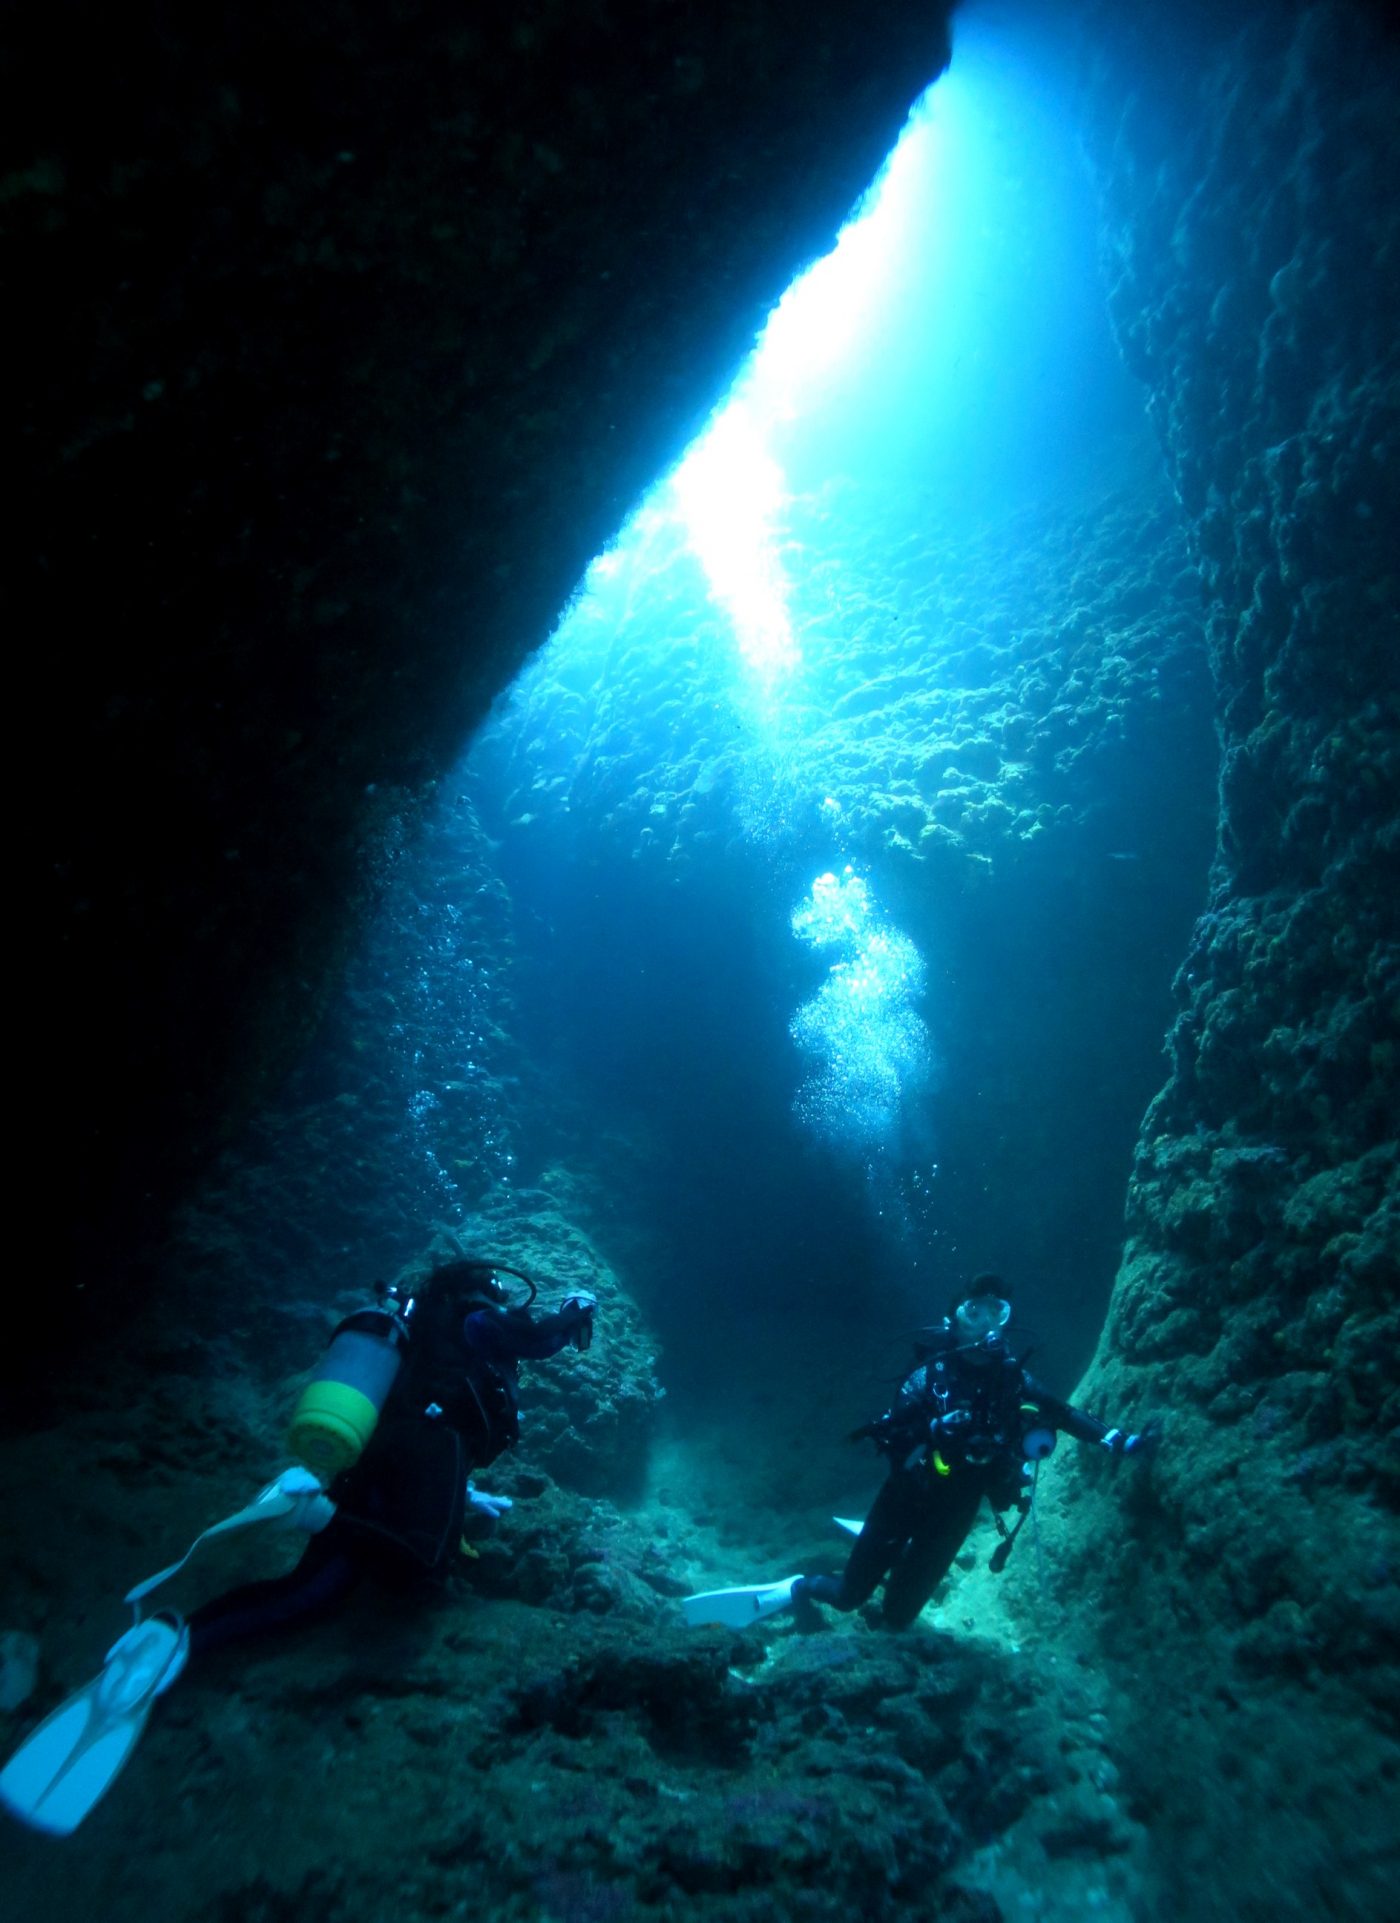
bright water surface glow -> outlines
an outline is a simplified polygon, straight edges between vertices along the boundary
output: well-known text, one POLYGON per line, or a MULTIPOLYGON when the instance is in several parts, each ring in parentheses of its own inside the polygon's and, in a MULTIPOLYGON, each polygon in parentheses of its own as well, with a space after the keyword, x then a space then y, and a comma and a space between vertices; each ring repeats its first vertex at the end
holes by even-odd
POLYGON ((705 570, 712 598, 729 614, 744 661, 767 683, 797 664, 798 652, 788 608, 788 589, 777 547, 774 523, 787 497, 782 470, 766 446, 758 421, 743 400, 728 403, 673 475, 674 496, 691 546, 705 570))
POLYGON ((731 391, 669 478, 654 489, 639 512, 675 517, 704 571, 713 602, 729 616, 744 672, 772 696, 801 662, 781 548, 783 512, 791 496, 814 493, 838 476, 907 488, 945 520, 972 519, 1052 491, 1115 444, 1145 435, 1142 394, 1125 372, 1110 337, 1098 278, 1096 218, 1074 132, 1060 105, 1051 55, 987 3, 958 17, 953 65, 919 101, 886 164, 828 253, 799 276, 775 308, 731 391))
POLYGON ((792 285, 769 318, 748 367, 672 477, 673 496, 691 545, 705 570, 713 599, 730 614, 744 661, 769 687, 800 660, 787 604, 788 590, 777 549, 776 523, 790 491, 774 446, 776 424, 795 420, 844 360, 856 354, 902 258, 927 241, 928 183, 937 176, 936 137, 925 95, 877 180, 831 250, 792 285))
MULTIPOLYGON (((820 501, 827 529, 837 530, 842 502, 894 498, 950 536, 1077 485, 1113 445, 1146 438, 1141 393, 1124 372, 1109 335, 1098 278, 1096 218, 1072 127, 1060 107, 1053 61, 983 5, 959 15, 953 66, 918 103, 895 150, 830 252, 801 275, 773 311, 733 389, 674 471, 644 499, 608 552, 595 561, 547 652, 548 668, 595 716, 597 749, 579 758, 576 715, 554 761, 556 784, 606 762, 630 727, 617 702, 642 653, 654 653, 656 682, 668 684, 667 654, 679 640, 676 691, 716 674, 735 732, 715 727, 712 699, 697 725, 707 758, 694 783, 728 781, 738 829, 772 842, 821 821, 837 869, 849 853, 840 801, 811 787, 803 760, 808 728, 820 728, 832 698, 794 526, 796 502, 820 501), (681 543, 695 559, 731 650, 693 671, 683 665, 709 646, 705 622, 680 632, 654 585, 670 568, 681 543)), ((894 1144, 911 1092, 930 1086, 928 1034, 919 1010, 924 964, 910 942, 880 914, 867 879, 826 875, 793 916, 793 932, 828 961, 824 979, 790 1024, 809 1071, 795 1106, 806 1125, 866 1157, 894 1144)), ((648 834, 664 845, 671 803, 658 796, 648 834)))
POLYGON ((745 666, 775 686, 798 661, 776 546, 786 499, 819 490, 836 475, 910 488, 946 519, 977 519, 1054 490, 1119 444, 1144 435, 1143 399, 1111 343, 1098 277, 1096 220, 1074 132, 1060 104, 1052 54, 986 4, 958 19, 953 65, 917 103, 890 158, 828 254, 797 279, 773 311, 732 391, 674 474, 669 499, 707 573, 715 601, 731 614, 745 666))

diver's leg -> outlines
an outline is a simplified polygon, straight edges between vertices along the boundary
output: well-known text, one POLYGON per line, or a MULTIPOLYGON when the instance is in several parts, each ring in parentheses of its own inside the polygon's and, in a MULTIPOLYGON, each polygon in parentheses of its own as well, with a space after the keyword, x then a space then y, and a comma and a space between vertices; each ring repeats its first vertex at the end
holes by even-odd
POLYGON ((915 1620, 952 1564, 973 1523, 982 1494, 981 1478, 974 1473, 954 1471, 953 1476, 930 1487, 915 1528, 885 1587, 884 1619, 891 1628, 905 1628, 915 1620))
POLYGON ((841 1576, 803 1576, 794 1588, 794 1599, 821 1602, 847 1613, 866 1603, 899 1555, 918 1517, 912 1476, 898 1470, 882 1485, 841 1576))
POLYGON ((194 1661, 225 1644, 299 1625, 320 1618, 342 1600, 359 1579, 362 1567, 356 1558, 336 1542, 334 1524, 311 1542, 294 1569, 281 1577, 240 1586, 202 1606, 189 1617, 190 1655, 194 1661))

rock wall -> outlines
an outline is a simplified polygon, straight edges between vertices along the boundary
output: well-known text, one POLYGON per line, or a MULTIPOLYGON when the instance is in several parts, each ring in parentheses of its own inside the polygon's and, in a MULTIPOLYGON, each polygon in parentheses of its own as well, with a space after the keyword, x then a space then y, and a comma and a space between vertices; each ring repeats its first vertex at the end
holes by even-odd
POLYGON ((1400 227, 1392 185, 1400 159, 1397 44, 1360 9, 1320 6, 1263 11, 1214 46, 1172 98, 1156 88, 1140 44, 1119 38, 1094 94, 1112 312, 1126 356, 1145 381, 1203 582, 1222 756, 1219 841, 1210 900, 1177 978, 1169 1080, 1146 1115, 1128 1198, 1128 1238, 1108 1325, 1081 1398, 1136 1418, 1164 1415, 1168 1439, 1147 1485, 1076 1462, 1060 1484, 1068 1514, 1063 1587, 1083 1616, 1082 1634, 1150 1678, 1154 1790, 1186 1880, 1225 1871, 1228 1914, 1270 1916, 1313 1901, 1332 1915, 1377 1914, 1382 1866, 1393 1843, 1400 1677, 1397 1391, 1400 1063, 1400 577, 1400 227))
POLYGON ((1 51, 12 84, 0 192, 16 368, 11 642, 38 678, 29 705, 46 776, 25 849, 40 927, 27 996, 41 1017, 43 1070, 21 1100, 65 1184, 52 1268, 78 1266, 88 1302, 235 1114, 268 1087, 304 1038, 374 873, 381 834, 454 752, 640 491, 681 451, 794 271, 824 247, 890 147, 909 104, 947 61, 947 7, 890 0, 757 0, 682 8, 652 0, 537 0, 511 9, 317 0, 289 8, 144 8, 137 17, 67 4, 6 18, 1 51))
MULTIPOLYGON (((520 988, 535 1041, 581 1061, 595 1103, 654 1150, 634 1213, 653 1227, 686 1224, 658 1274, 694 1274, 711 1313, 732 1318, 761 1296, 782 1335, 779 1290, 800 1280, 804 1320, 828 1311, 848 1355, 851 1273, 881 1276, 872 1322, 926 1318, 963 1275, 993 1264, 1015 1277, 1046 1370, 1069 1381, 1093 1350, 1118 1256, 1121 1198, 1139 1118, 1158 1080, 1171 971, 1206 891, 1215 767, 1199 590, 1157 456, 990 527, 948 529, 930 501, 852 484, 792 505, 782 532, 799 664, 766 697, 745 677, 727 615, 714 606, 682 532, 659 519, 523 678, 472 754, 472 789, 523 917, 520 988), (787 1025, 819 975, 787 924, 817 874, 852 862, 928 964, 923 1010, 938 1066, 879 1144, 843 1143, 806 1194, 789 1143, 801 1133, 789 1106, 803 1067, 787 1025), (866 1231, 843 1255, 829 1279, 804 1254, 803 1216, 845 1185, 866 1231), (762 1266, 726 1243, 754 1215, 781 1229, 762 1266), (619 1074, 617 1057, 641 1034, 654 1071, 619 1074), (587 1043, 595 1032, 609 1037, 605 1061, 587 1043), (675 1167, 695 1193, 672 1193, 675 1167)), ((653 1308, 664 1329, 692 1290, 668 1284, 653 1308)), ((847 1381, 853 1416, 881 1385, 847 1381)))
MULTIPOLYGON (((418 835, 395 851, 374 924, 301 1063, 173 1212, 155 1302, 148 1308, 170 1350, 217 1355, 220 1375, 274 1412, 260 1439, 266 1449, 281 1448, 287 1412, 337 1319, 367 1301, 376 1277, 414 1285, 430 1266, 465 1253, 496 1257, 535 1276, 543 1310, 577 1289, 595 1294, 608 1340, 562 1364, 532 1370, 522 1412, 522 1453, 532 1475, 580 1493, 634 1499, 645 1478, 658 1403, 655 1348, 616 1260, 587 1228, 594 1196, 569 1163, 571 1115, 541 1084, 514 997, 516 917, 474 813, 466 804, 434 811, 418 835)), ((43 1427, 53 1405, 86 1377, 81 1353, 66 1369, 36 1374, 7 1402, 6 1417, 17 1433, 43 1427)), ((175 1446, 164 1435, 148 1446, 159 1455, 175 1446)), ((128 1324, 119 1347, 142 1341, 128 1324)))

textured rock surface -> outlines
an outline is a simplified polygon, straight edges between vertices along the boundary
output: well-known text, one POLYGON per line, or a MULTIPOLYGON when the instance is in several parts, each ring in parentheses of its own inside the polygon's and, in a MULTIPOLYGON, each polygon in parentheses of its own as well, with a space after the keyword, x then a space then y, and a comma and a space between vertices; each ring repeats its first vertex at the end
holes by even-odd
MULTIPOLYGON (((0 1831, 0 1862, 14 1903, 55 1916, 260 1919, 305 1914, 356 1922, 441 1915, 574 1923, 693 1914, 745 1923, 775 1916, 994 1919, 1028 1910, 1070 1919, 1088 1907, 1116 1923, 1131 1919, 1143 1850, 1112 1690, 1088 1667, 942 1630, 896 1640, 857 1621, 811 1635, 782 1623, 749 1635, 679 1629, 671 1596, 701 1569, 664 1514, 630 1518, 525 1488, 503 1536, 431 1606, 394 1612, 367 1597, 295 1645, 243 1652, 188 1678, 164 1700, 127 1778, 84 1830, 80 1847, 61 1852, 8 1824, 0 1831)), ((48 1640, 45 1696, 79 1680, 106 1625, 100 1611, 75 1634, 48 1640)), ((97 1569, 106 1574, 112 1544, 97 1529, 97 1569)))
MULTIPOLYGON (((1152 400, 1203 579, 1225 761, 1214 895, 1180 974, 1169 1083, 1149 1113, 1129 1196, 1129 1244, 1101 1353, 1080 1398, 1110 1415, 1168 1414, 1168 1446, 1147 1474, 1065 1449, 1047 1471, 1043 1560, 1020 1550, 993 1600, 980 1542, 915 1635, 895 1643, 850 1622, 823 1636, 679 1640, 668 1611, 682 1589, 836 1557, 801 1516, 776 1520, 794 1479, 774 1450, 766 1512, 726 1513, 727 1482, 669 1457, 653 1503, 619 1506, 654 1416, 653 1344, 621 1281, 578 1227, 598 1206, 588 1187, 542 1156, 513 1200, 495 1187, 519 1127, 514 990, 462 1000, 453 1032, 484 1047, 491 1096, 421 1138, 498 1250, 604 1293, 618 1349, 540 1372, 522 1452, 500 1475, 518 1508, 435 1609, 397 1612, 369 1599, 299 1645, 246 1654, 171 1695, 114 1799, 66 1854, 0 1828, 3 1881, 27 1913, 240 1920, 477 1914, 583 1923, 648 1914, 1110 1918, 1388 1916, 1393 1905, 1400 1623, 1396 1613, 1396 581, 1394 86, 1390 49, 1346 9, 1273 10, 1237 45, 1212 44, 1214 8, 1191 8, 1191 55, 1137 71, 1110 66, 1097 96, 1117 325, 1152 400)), ((842 717, 869 729, 858 752, 825 717, 823 779, 859 852, 970 938, 1009 937, 995 913, 997 869, 1078 904, 1061 964, 1146 905, 1109 892, 1151 864, 1082 865, 1135 851, 1087 805, 1107 784, 1144 838, 1154 833, 1149 742, 1201 743, 1149 676, 1167 637, 1177 697, 1199 688, 1179 559, 1163 522, 1137 557, 1157 599, 1134 612, 1132 580, 988 541, 983 566, 1024 584, 966 619, 925 547, 912 556, 902 599, 870 568, 842 717), (926 686, 916 617, 966 622, 962 685, 926 686)), ((0 1749, 95 1665, 128 1582, 256 1487, 326 1313, 337 1251, 314 1243, 305 1200, 323 1182, 356 1243, 378 1172, 353 1166, 405 1093, 380 1061, 359 1087, 309 1088, 260 1124, 276 1139, 284 1187, 245 1166, 187 1227, 185 1293, 65 1379, 3 1455, 6 1562, 0 1622, 40 1667, 16 1713, 0 1713, 0 1749), (248 1289, 245 1231, 254 1222, 271 1262, 248 1289)), ((697 740, 663 793, 612 726, 588 724, 579 776, 620 851, 659 874, 705 867, 728 833, 724 738, 697 740)), ((83 442, 54 492, 60 579, 87 538, 129 428, 83 442)), ((129 613, 149 558, 132 533, 152 497, 137 490, 82 585, 129 613)), ((375 778, 388 813, 414 770, 348 748, 371 681, 357 682, 314 752, 347 752, 344 795, 375 778)), ((1025 1072, 1063 1084, 998 1003, 1006 1079, 986 1082, 987 1138, 1024 1108, 1025 1072)), ((554 772, 521 782, 516 849, 562 834, 554 772)), ((141 996, 165 993, 183 954, 242 949, 218 914, 163 951, 141 996)), ((68 177, 39 169, 20 183, 19 216, 62 235, 68 177)), ((501 896, 483 897, 467 938, 509 960, 515 939, 501 896)), ((149 931, 229 899, 191 870, 149 931)), ((198 544, 170 586, 169 633, 199 610, 198 544)), ((1122 23, 1180 55, 1170 13, 1111 12, 1122 23)), ((383 526, 364 568, 401 584, 404 628, 425 617, 406 570, 384 576, 383 526)), ((435 1012, 398 1005, 407 1063, 435 1034, 435 1012)), ((1084 1117, 1046 1113, 1016 1148, 1077 1136, 1084 1117)), ((363 975, 340 1032, 347 1055, 378 989, 363 975)), ((408 322, 402 364, 440 365, 408 322)), ((113 793, 107 832, 149 826, 113 793)), ((254 612, 274 604, 276 568, 247 587, 254 612)), ((806 851, 832 855, 818 796, 806 851)), ((430 1087, 449 1104, 455 1064, 434 1061, 430 1087)), ((214 738, 190 728, 192 760, 206 770, 214 738)), ((321 458, 297 430, 288 472, 321 458)), ((412 500, 407 555, 430 552, 412 500)), ((136 727, 126 690, 102 726, 136 727)), ((339 639, 316 670, 335 695, 339 639)), ((111 1058, 76 1030, 89 1073, 111 1058)), ((401 1193, 394 1235, 425 1212, 401 1193)), ((457 956, 421 972, 437 995, 457 956)), ((282 694, 247 667, 271 716, 282 694)), ((279 808, 301 776, 259 792, 279 808)), ((1012 1190, 990 1162, 996 1210, 1012 1190)))
POLYGON ((0 203, 17 341, 18 635, 41 680, 34 702, 48 778, 30 841, 47 930, 32 951, 50 1044, 33 1098, 42 1139, 66 1143, 66 1209, 91 1292, 133 1225, 157 1221, 170 1188, 305 1034, 358 902, 371 888, 382 829, 454 751, 639 492, 682 447, 795 269, 826 244, 946 56, 946 8, 825 0, 679 8, 647 0, 463 10, 434 0, 398 7, 332 0, 292 9, 146 9, 138 19, 67 4, 6 20, 4 57, 14 84, 0 203))
POLYGON ((1080 1469, 1074 1479, 1073 1583, 1124 1657, 1161 1675, 1163 1733, 1192 1754, 1204 1726, 1214 1749, 1185 1873, 1225 1843, 1208 1810, 1222 1768, 1256 1809, 1303 1806, 1319 1818, 1229 1839, 1238 1915, 1311 1900, 1338 1915, 1373 1913, 1394 1828, 1400 1700, 1395 1352, 1400 1326, 1396 1124, 1400 1109, 1400 702, 1400 595, 1394 538, 1400 515, 1400 235, 1395 211, 1397 47, 1359 9, 1323 7, 1262 15, 1203 70, 1196 96, 1111 117, 1100 145, 1115 318, 1128 357, 1147 382, 1208 595, 1208 632, 1223 750, 1220 838, 1210 903, 1178 978, 1170 1080, 1147 1115, 1129 1195, 1127 1251, 1088 1395, 1138 1414, 1167 1410, 1172 1431, 1148 1496, 1080 1469), (1284 1753, 1283 1728, 1308 1732, 1284 1753), (1218 1709, 1203 1717, 1205 1678, 1218 1709))
MULTIPOLYGON (((852 861, 930 964, 924 1009, 939 1070, 892 1157, 906 1179, 884 1202, 922 1258, 917 1314, 968 1265, 1003 1264, 1044 1319, 1042 1365, 1067 1378, 1091 1353, 1118 1253, 1120 1200, 1139 1117, 1159 1080, 1167 981, 1205 892, 1216 765, 1198 588, 1156 460, 1125 460, 1118 478, 976 533, 946 528, 920 500, 849 488, 793 505, 781 538, 799 666, 768 693, 736 674, 734 638, 678 528, 659 518, 572 618, 561 648, 544 652, 472 752, 473 793, 529 937, 519 953, 522 1006, 539 1047, 558 1030, 649 1035, 655 1073, 618 1073, 612 1060, 587 1065, 596 1104, 647 1135, 644 1198, 695 1158, 695 1137, 734 1144, 733 1162, 772 1170, 770 1189, 738 1208, 745 1178, 710 1149, 720 1230, 755 1210, 787 1225, 774 1260, 796 1270, 803 1200, 778 1154, 793 1125, 783 1109, 798 1063, 783 1030, 812 982, 786 920, 819 872, 852 861), (751 1002, 768 1029, 750 1042, 735 1028, 751 1002), (616 934, 595 960, 600 905, 616 934), (730 1087, 736 1053, 751 1073, 730 1087)), ((758 1285, 784 1324, 766 1275, 709 1282, 703 1262, 722 1260, 687 1223, 686 1242, 660 1263, 672 1299, 683 1276, 725 1315, 758 1285)), ((907 1254, 896 1245, 859 1259, 897 1273, 907 1254)))
POLYGON ((517 834, 564 833, 575 855, 598 863, 604 850, 684 864, 707 846, 782 835, 807 850, 871 858, 891 851, 938 864, 1010 864, 1057 827, 1100 851, 1142 855, 1137 843, 1159 811, 1147 797, 1168 772, 1186 790, 1211 767, 1204 726, 1191 735, 1189 714, 1206 702, 1198 585, 1155 471, 1128 467, 1118 484, 975 531, 945 529, 931 503, 836 483, 824 498, 791 502, 779 537, 800 666, 765 695, 736 686, 733 635, 676 523, 657 522, 636 562, 621 612, 607 601, 559 657, 548 653, 522 675, 509 707, 474 749, 474 768, 506 794, 504 824, 517 834))

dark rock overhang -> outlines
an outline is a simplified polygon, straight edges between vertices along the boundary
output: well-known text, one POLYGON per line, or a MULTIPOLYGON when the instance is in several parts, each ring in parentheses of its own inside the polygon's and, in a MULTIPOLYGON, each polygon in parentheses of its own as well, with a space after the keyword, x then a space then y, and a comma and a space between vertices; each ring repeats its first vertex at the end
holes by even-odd
POLYGON ((50 9, 8 29, 15 99, 0 217, 21 335, 14 646, 38 667, 37 712, 46 775, 21 834, 41 895, 36 991, 47 1048, 34 1128, 72 1176, 63 1207, 83 1276, 94 1282, 159 1223, 166 1200, 235 1115, 295 1052, 373 876, 387 827, 443 768, 636 497, 684 447, 792 274, 824 248, 888 149, 911 102, 947 63, 949 5, 880 0, 719 0, 711 6, 541 4, 497 9, 316 0, 291 9, 50 9))

